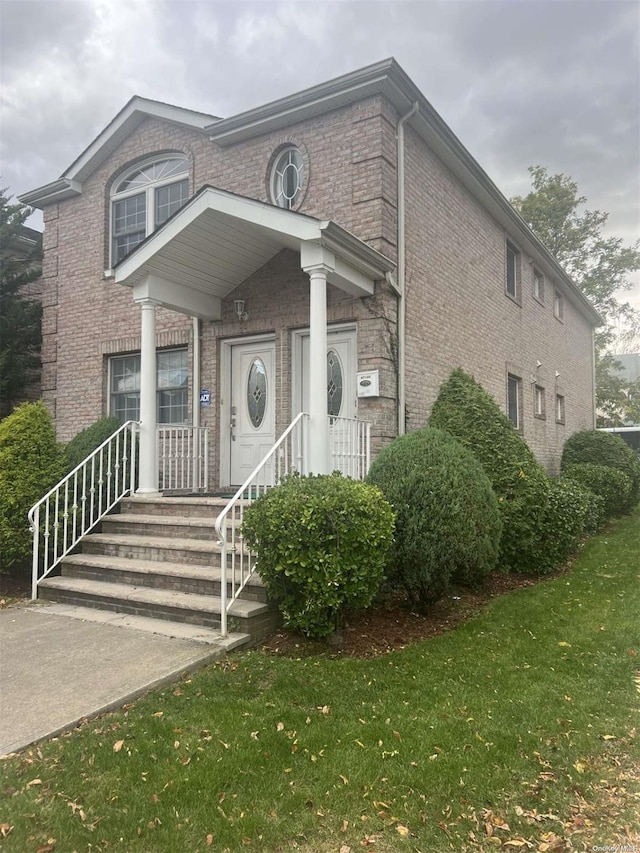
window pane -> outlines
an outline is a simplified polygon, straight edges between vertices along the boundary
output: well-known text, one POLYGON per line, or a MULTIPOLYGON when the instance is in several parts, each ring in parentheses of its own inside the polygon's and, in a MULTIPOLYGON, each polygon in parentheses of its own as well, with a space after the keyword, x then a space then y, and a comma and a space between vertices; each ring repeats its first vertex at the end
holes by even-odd
POLYGON ((158 188, 155 193, 156 206, 155 215, 155 223, 156 227, 164 222, 185 204, 188 200, 188 179, 168 186, 158 188))
POLYGON ((188 419, 187 388, 167 391, 165 390, 158 391, 158 423, 165 424, 185 424, 188 419))
POLYGON ((333 350, 329 350, 327 357, 327 407, 328 415, 337 417, 340 413, 343 393, 343 375, 342 368, 338 354, 333 350))
POLYGON ((512 376, 508 376, 508 416, 514 427, 518 428, 519 424, 519 378, 512 376))
POLYGON ((515 249, 509 244, 507 244, 507 293, 512 296, 516 297, 516 257, 517 257, 515 249))
POLYGON ((266 373, 265 366, 261 359, 256 357, 253 361, 249 370, 247 385, 247 405, 250 421, 255 428, 259 428, 262 424, 265 415, 267 398, 266 373))
POLYGON ((142 168, 127 176, 118 186, 116 192, 123 192, 145 186, 156 181, 168 178, 188 171, 188 162, 186 158, 181 157, 179 158, 173 158, 150 164, 142 168))

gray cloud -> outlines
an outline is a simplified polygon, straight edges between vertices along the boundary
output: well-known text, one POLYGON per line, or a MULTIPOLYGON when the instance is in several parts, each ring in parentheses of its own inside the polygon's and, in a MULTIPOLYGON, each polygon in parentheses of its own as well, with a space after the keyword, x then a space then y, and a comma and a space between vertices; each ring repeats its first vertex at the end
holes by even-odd
POLYGON ((2 0, 2 140, 2 182, 17 194, 57 178, 134 93, 221 115, 229 115, 293 92, 393 54, 507 196, 528 191, 527 166, 538 163, 573 176, 591 207, 610 211, 610 230, 630 241, 640 234, 640 26, 637 3, 614 0, 494 0, 354 2, 343 0, 328 2, 243 2, 80 0, 2 0))

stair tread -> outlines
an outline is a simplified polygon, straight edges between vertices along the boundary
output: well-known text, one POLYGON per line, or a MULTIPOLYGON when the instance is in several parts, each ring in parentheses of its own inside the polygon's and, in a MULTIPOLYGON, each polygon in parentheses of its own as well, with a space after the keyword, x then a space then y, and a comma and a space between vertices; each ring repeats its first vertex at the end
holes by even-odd
POLYGON ((119 513, 121 514, 106 515, 102 523, 111 522, 127 524, 142 524, 168 526, 198 527, 207 526, 211 528, 215 537, 215 519, 211 517, 157 515, 135 514, 119 513))
MULTIPOLYGON (((62 561, 63 565, 67 564, 125 571, 143 574, 160 574, 183 578, 210 580, 219 580, 221 573, 220 567, 212 566, 201 566, 189 564, 137 559, 107 555, 77 553, 68 555, 62 561)), ((255 574, 249 579, 248 584, 261 586, 262 582, 259 576, 255 574)))
MULTIPOLYGON (((212 613, 220 613, 220 597, 167 590, 159 590, 148 587, 144 587, 78 578, 60 577, 49 577, 40 582, 40 587, 57 590, 67 591, 144 604, 167 606, 188 610, 212 613)), ((245 617, 257 615, 266 612, 269 608, 266 604, 244 599, 235 599, 228 614, 245 617)))
POLYGON ((105 533, 94 533, 85 537, 82 541, 88 543, 124 545, 146 547, 152 547, 169 550, 178 550, 211 551, 211 553, 219 553, 220 547, 215 539, 209 540, 171 537, 161 538, 157 536, 147 536, 135 534, 105 533))
POLYGON ((192 497, 168 496, 159 495, 154 497, 140 496, 131 496, 122 499, 123 506, 129 503, 142 504, 162 504, 170 506, 188 505, 189 506, 217 506, 224 507, 229 503, 229 499, 224 497, 202 497, 196 496, 192 497))

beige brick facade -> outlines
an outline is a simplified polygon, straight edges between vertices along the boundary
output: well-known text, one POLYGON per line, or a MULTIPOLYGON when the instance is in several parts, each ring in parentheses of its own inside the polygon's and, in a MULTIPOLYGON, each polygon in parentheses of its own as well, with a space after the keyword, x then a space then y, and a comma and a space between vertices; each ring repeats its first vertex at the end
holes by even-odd
MULTIPOLYGON (((148 117, 84 180, 81 195, 45 207, 43 298, 43 396, 55 417, 59 439, 64 441, 108 411, 108 357, 140 349, 140 313, 129 290, 104 275, 109 266, 110 191, 115 179, 139 161, 176 151, 188 156, 191 194, 206 185, 269 202, 268 180, 274 152, 285 143, 297 144, 305 160, 304 195, 298 211, 322 219, 331 219, 395 262, 397 233, 396 106, 379 93, 226 147, 214 144, 207 133, 148 117)), ((507 373, 520 377, 522 389, 521 424, 524 436, 549 471, 556 470, 561 445, 570 433, 593 425, 592 332, 583 310, 565 292, 563 320, 553 317, 553 276, 546 269, 544 304, 533 297, 533 263, 522 248, 519 257, 520 282, 517 302, 505 294, 505 246, 508 235, 519 249, 517 235, 510 235, 409 126, 406 138, 406 278, 407 312, 406 406, 409 430, 424 425, 440 385, 453 367, 461 366, 475 376, 505 410, 507 373), (546 417, 534 417, 533 387, 544 388, 546 417), (565 420, 556 424, 555 407, 558 392, 565 397, 565 420)), ((276 433, 280 433, 291 420, 291 332, 309 326, 309 286, 297 253, 286 249, 275 256, 224 300, 221 322, 201 322, 201 383, 212 391, 212 406, 201 409, 202 424, 210 429, 212 480, 217 481, 219 466, 220 341, 270 332, 275 338, 277 374, 276 433), (241 324, 232 309, 234 297, 244 298, 249 318, 241 324)), ((329 287, 328 323, 352 322, 357 328, 358 370, 380 370, 380 398, 359 401, 358 416, 373 423, 373 451, 397 434, 397 299, 389 285, 380 281, 373 297, 356 299, 329 287)), ((157 347, 193 346, 193 325, 190 317, 163 309, 157 309, 157 347)), ((190 408, 197 390, 189 387, 190 408)))

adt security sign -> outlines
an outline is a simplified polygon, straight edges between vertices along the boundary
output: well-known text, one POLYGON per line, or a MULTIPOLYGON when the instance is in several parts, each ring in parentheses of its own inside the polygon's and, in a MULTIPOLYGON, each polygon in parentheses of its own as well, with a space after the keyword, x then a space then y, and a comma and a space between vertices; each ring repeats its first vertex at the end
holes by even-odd
POLYGON ((211 402, 211 394, 210 390, 204 389, 200 391, 200 407, 206 407, 210 406, 211 402))

